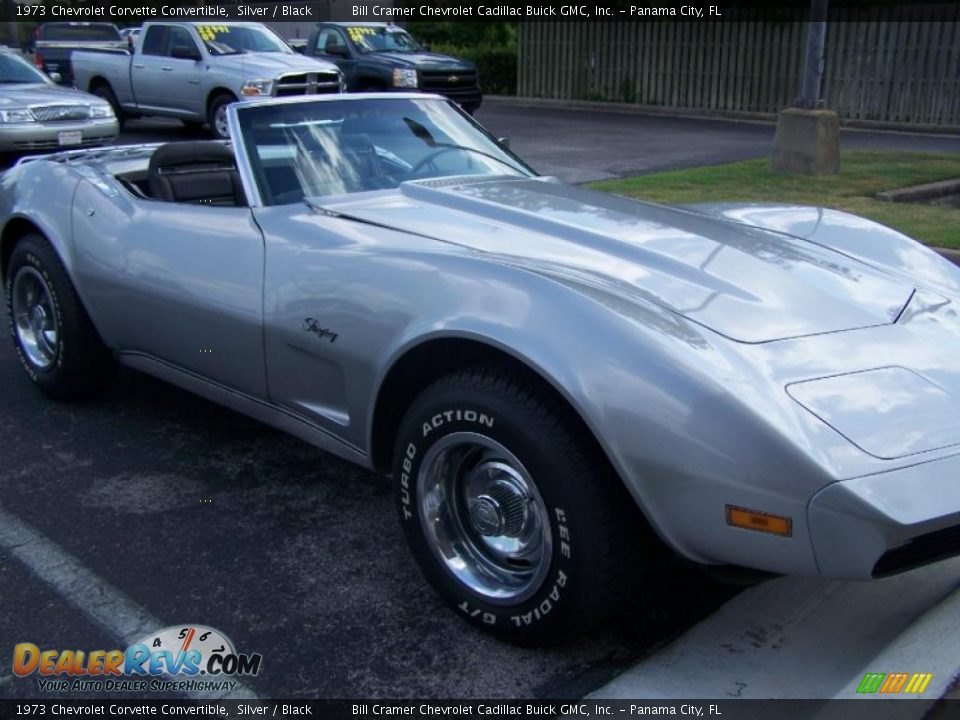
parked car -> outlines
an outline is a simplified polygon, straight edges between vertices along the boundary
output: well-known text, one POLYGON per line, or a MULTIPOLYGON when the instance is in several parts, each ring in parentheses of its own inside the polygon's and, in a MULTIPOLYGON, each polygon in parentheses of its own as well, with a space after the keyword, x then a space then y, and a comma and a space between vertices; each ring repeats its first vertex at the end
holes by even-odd
POLYGON ((100 99, 85 93, 58 85, 15 52, 0 48, 0 152, 14 152, 21 153, 65 147, 98 145, 112 141, 118 135, 118 124, 111 107, 100 99))
POLYGON ((38 25, 31 47, 36 67, 52 76, 57 75, 59 83, 69 87, 74 85, 71 62, 72 53, 78 50, 121 50, 127 45, 114 24, 110 23, 92 22, 51 22, 38 25))
POLYGON ((653 594, 630 594, 634 584, 671 583, 659 561, 665 545, 697 563, 858 580, 884 576, 960 553, 960 314, 960 269, 894 230, 853 215, 821 208, 740 204, 671 207, 630 200, 539 176, 452 103, 438 96, 386 93, 252 101, 227 108, 233 145, 208 141, 61 153, 18 163, 0 183, 0 254, 13 342, 27 377, 52 398, 86 397, 106 385, 115 361, 155 375, 391 477, 400 524, 425 576, 456 613, 476 626, 512 639, 563 638, 653 594))
POLYGON ((132 50, 141 32, 141 27, 131 27, 120 30, 120 35, 127 43, 128 47, 132 50))
POLYGON ((481 105, 482 98, 477 67, 471 62, 446 55, 426 51, 405 29, 386 23, 352 22, 320 22, 307 40, 302 51, 306 55, 325 59, 336 64, 344 74, 347 91, 419 91, 444 95, 458 103, 469 113, 473 114, 481 105))
POLYGON ((225 138, 227 131, 225 109, 230 103, 256 97, 332 93, 341 92, 341 73, 334 64, 296 54, 276 35, 260 23, 242 22, 213 24, 201 22, 147 22, 142 27, 142 36, 133 47, 132 53, 76 52, 72 58, 77 86, 111 103, 119 119, 144 115, 157 115, 177 118, 189 125, 209 124, 215 137, 225 138))

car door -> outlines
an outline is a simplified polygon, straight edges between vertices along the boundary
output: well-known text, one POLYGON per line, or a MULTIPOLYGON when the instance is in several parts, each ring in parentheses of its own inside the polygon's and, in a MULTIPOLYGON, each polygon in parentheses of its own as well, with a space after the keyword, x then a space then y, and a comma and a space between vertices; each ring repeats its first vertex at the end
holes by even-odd
POLYGON ((129 196, 106 197, 103 190, 87 182, 80 184, 74 200, 74 232, 79 286, 84 288, 84 299, 106 342, 120 352, 146 355, 260 399, 266 397, 262 326, 264 239, 248 208, 175 203, 129 196))
POLYGON ((139 57, 134 59, 132 74, 139 105, 178 115, 204 115, 205 110, 200 81, 202 69, 201 52, 194 38, 185 26, 150 26, 142 44, 142 51, 139 57))

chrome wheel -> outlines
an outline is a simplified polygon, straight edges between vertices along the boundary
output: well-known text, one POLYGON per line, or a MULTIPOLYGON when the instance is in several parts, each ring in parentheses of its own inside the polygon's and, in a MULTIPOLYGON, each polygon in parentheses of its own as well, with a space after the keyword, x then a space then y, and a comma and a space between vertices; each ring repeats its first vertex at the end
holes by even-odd
POLYGON ((214 115, 214 129, 218 137, 223 138, 229 138, 230 134, 227 117, 227 109, 228 103, 223 103, 216 108, 214 115))
POLYGON ((14 278, 12 286, 12 307, 16 336, 23 351, 30 363, 39 370, 46 370, 55 363, 59 350, 60 336, 51 292, 41 273, 31 266, 25 266, 20 269, 14 278))
POLYGON ((423 459, 417 479, 422 527, 434 552, 451 574, 461 583, 493 604, 516 604, 529 598, 540 586, 550 566, 552 541, 549 517, 544 503, 530 475, 519 460, 499 442, 475 433, 459 432, 445 437, 432 446, 423 459))

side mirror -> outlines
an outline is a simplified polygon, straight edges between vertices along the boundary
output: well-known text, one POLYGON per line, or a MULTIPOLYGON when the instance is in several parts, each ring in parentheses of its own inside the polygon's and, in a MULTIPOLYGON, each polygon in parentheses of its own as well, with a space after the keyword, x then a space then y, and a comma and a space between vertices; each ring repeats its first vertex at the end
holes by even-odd
POLYGON ((183 59, 196 61, 200 61, 201 57, 198 51, 194 48, 183 46, 174 46, 171 50, 171 57, 175 59, 183 59))
POLYGON ((47 74, 54 83, 59 84, 62 82, 62 77, 61 73, 57 72, 51 72, 47 74))
POLYGON ((510 145, 510 140, 506 137, 502 137, 497 139, 498 143, 505 148, 509 149, 510 145))

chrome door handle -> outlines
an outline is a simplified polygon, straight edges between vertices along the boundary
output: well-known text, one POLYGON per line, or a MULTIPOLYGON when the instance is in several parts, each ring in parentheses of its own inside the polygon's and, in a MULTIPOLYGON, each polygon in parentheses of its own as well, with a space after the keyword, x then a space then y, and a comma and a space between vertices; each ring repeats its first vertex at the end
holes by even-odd
POLYGON ((169 66, 164 66, 160 68, 162 71, 166 71, 168 72, 173 70, 173 68, 169 66))
POLYGON ((134 64, 133 68, 134 67, 136 69, 144 69, 145 66, 142 64, 134 64))

